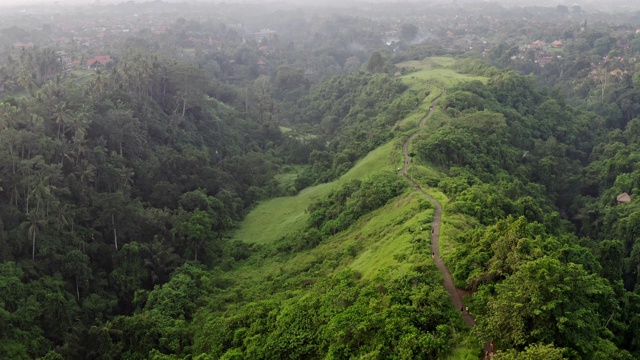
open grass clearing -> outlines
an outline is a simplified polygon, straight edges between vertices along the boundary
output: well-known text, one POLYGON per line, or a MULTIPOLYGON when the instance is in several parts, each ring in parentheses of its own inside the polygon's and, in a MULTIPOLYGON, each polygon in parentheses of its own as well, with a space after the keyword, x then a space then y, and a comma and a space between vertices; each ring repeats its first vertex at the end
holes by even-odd
POLYGON ((451 68, 455 65, 456 59, 449 57, 435 57, 417 61, 418 60, 404 62, 396 65, 396 67, 417 70, 401 76, 403 82, 413 88, 420 88, 428 85, 435 86, 442 88, 448 88, 460 82, 477 80, 485 83, 488 79, 485 77, 459 73, 451 68))
POLYGON ((448 88, 460 82, 477 80, 479 81, 486 82, 488 78, 458 73, 451 69, 441 68, 437 69, 429 69, 407 74, 403 76, 408 84, 412 85, 412 84, 420 82, 429 81, 435 84, 448 88))
MULTIPOLYGON (((472 81, 476 80, 486 83, 489 78, 465 74, 461 74, 450 68, 455 65, 456 59, 449 57, 435 57, 425 59, 421 61, 409 61, 402 63, 396 65, 401 68, 407 68, 417 70, 401 76, 401 80, 409 87, 409 91, 413 91, 417 93, 424 93, 426 97, 418 109, 397 124, 396 130, 403 131, 417 127, 421 119, 426 116, 429 110, 431 102, 441 95, 443 90, 461 82, 472 81)), ((439 109, 437 109, 426 123, 422 133, 430 134, 449 120, 448 116, 439 109)))
POLYGON ((229 276, 237 283, 239 289, 258 288, 265 294, 247 294, 247 298, 288 291, 304 291, 305 283, 313 282, 346 268, 350 268, 362 274, 363 279, 371 279, 381 270, 386 269, 400 277, 416 264, 427 264, 429 271, 438 272, 428 255, 430 244, 430 224, 434 214, 433 206, 417 192, 407 190, 406 192, 384 206, 362 217, 348 229, 326 239, 315 248, 291 254, 280 254, 270 257, 252 257, 230 272, 229 276), (247 283, 255 284, 247 287, 247 283))
POLYGON ((426 202, 419 193, 411 191, 407 195, 375 212, 374 216, 368 217, 361 222, 361 227, 345 232, 346 236, 357 241, 364 250, 348 266, 362 274, 364 279, 372 277, 381 269, 390 266, 396 266, 399 273, 405 273, 412 265, 411 257, 415 255, 426 256, 430 243, 430 229, 434 211, 432 205, 426 202))
POLYGON ((310 204, 325 197, 333 190, 345 183, 354 179, 363 179, 379 171, 395 171, 396 158, 397 152, 392 141, 368 153, 366 157, 357 162, 347 173, 335 181, 307 188, 294 196, 281 197, 272 199, 259 203, 245 218, 238 229, 232 235, 232 239, 238 240, 249 243, 268 244, 292 232, 303 228, 309 215, 306 211, 310 204))

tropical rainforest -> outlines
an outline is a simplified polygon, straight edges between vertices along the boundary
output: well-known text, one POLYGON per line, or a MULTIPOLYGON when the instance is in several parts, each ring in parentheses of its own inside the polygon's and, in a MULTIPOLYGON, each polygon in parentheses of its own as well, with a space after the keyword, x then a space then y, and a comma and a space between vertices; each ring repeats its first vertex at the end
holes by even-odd
POLYGON ((3 59, 0 66, 0 358, 17 359, 632 359, 640 357, 640 239, 640 165, 640 66, 640 39, 631 14, 617 19, 574 6, 511 8, 485 3, 461 7, 435 6, 423 17, 415 15, 428 5, 414 4, 400 8, 382 4, 360 9, 255 5, 265 15, 258 18, 246 4, 178 6, 162 2, 95 5, 91 12, 50 16, 36 10, 21 22, 11 17, 0 32, 3 59), (66 19, 112 19, 137 28, 63 40, 72 31, 66 19), (515 31, 514 16, 527 15, 527 31, 515 31), (446 290, 447 277, 437 263, 444 264, 454 283, 446 290))

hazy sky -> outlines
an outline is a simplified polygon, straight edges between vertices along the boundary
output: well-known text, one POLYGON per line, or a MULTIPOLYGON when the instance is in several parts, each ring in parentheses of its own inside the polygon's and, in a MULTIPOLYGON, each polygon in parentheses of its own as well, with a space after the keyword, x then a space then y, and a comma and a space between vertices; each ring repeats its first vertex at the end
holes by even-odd
MULTIPOLYGON (((55 5, 53 4, 66 5, 84 5, 93 4, 96 0, 0 0, 0 6, 16 6, 23 5, 46 4, 55 5)), ((127 0, 101 0, 100 3, 115 3, 124 2, 127 0)), ((150 0, 133 0, 139 3, 148 1, 150 0)), ((173 1, 169 0, 167 1, 173 1)))
MULTIPOLYGON (((611 2, 602 0, 487 0, 505 5, 528 6, 536 4, 547 6, 555 6, 559 4, 570 5, 577 3, 586 8, 593 6, 597 8, 604 6, 607 8, 611 7, 626 8, 632 5, 635 7, 640 7, 640 0, 619 0, 611 2)), ((450 3, 455 0, 162 0, 168 2, 213 2, 215 3, 224 1, 228 3, 235 2, 253 3, 258 2, 289 2, 301 4, 347 2, 374 2, 378 3, 383 2, 393 2, 402 1, 430 3, 450 3)), ((13 6, 43 4, 53 5, 57 4, 62 6, 67 5, 86 5, 93 4, 96 0, 0 0, 0 7, 13 6)), ((128 0, 99 0, 103 4, 126 2, 128 0)), ((481 1, 488 1, 486 0, 458 0, 458 2, 481 1)), ((132 0, 137 3, 141 3, 154 0, 132 0)))
MULTIPOLYGON (((87 5, 95 2, 95 0, 0 0, 0 6, 5 5, 17 5, 50 4, 57 3, 63 5, 69 4, 70 5, 83 4, 87 5)), ((322 0, 235 0, 235 1, 248 2, 301 2, 305 3, 322 2, 322 0)), ((416 1, 440 3, 447 2, 451 2, 454 0, 370 0, 359 0, 359 2, 371 2, 416 1)), ((220 2, 224 0, 163 0, 169 2, 178 2, 182 1, 189 2, 220 2)), ((578 2, 578 3, 590 1, 588 0, 553 0, 556 4, 578 2)), ((518 3, 523 3, 523 1, 524 0, 488 0, 503 3, 511 2, 518 3)), ((101 0, 101 3, 113 3, 124 2, 128 0, 101 0)), ((524 3, 529 4, 538 2, 549 2, 549 0, 527 0, 524 3)), ((133 0, 138 3, 151 1, 153 0, 133 0)), ((226 0, 228 2, 235 2, 232 0, 226 0)), ((475 0, 479 2, 484 0, 475 0)))
MULTIPOLYGON (((5 6, 10 5, 14 6, 21 5, 26 5, 46 3, 50 4, 54 4, 56 2, 52 0, 0 0, 0 6, 5 6)), ((72 4, 76 4, 80 3, 83 4, 87 4, 91 2, 88 0, 83 1, 81 0, 61 0, 57 2, 60 4, 67 3, 72 4)))

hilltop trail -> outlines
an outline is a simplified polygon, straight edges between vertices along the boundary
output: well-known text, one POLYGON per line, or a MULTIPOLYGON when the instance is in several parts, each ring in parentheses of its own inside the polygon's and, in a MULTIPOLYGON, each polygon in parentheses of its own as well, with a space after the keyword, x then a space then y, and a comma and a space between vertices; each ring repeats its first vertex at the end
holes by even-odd
MULTIPOLYGON (((465 306, 455 286, 450 272, 439 255, 439 232, 442 215, 442 205, 434 198, 425 192, 407 175, 407 171, 410 165, 410 158, 408 149, 409 143, 417 137, 423 128, 426 121, 432 114, 435 109, 435 103, 439 98, 445 94, 444 90, 439 96, 434 99, 431 103, 429 111, 420 121, 418 130, 407 139, 403 145, 404 161, 404 166, 400 171, 402 174, 412 185, 419 192, 435 206, 434 217, 432 223, 432 230, 431 239, 432 243, 431 248, 434 260, 437 267, 444 279, 444 286, 449 295, 451 301, 455 309, 459 310, 465 306)), ((476 323, 473 317, 466 311, 462 311, 461 314, 466 324, 470 327, 474 327, 476 323)))

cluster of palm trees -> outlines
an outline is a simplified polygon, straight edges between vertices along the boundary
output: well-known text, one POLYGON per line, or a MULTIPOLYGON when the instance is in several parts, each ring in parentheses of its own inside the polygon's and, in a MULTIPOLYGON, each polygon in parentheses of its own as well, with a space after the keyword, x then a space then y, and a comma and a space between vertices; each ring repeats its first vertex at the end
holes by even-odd
POLYGON ((35 47, 33 48, 23 48, 16 53, 9 56, 4 71, 8 78, 5 83, 5 87, 10 91, 16 91, 22 89, 31 94, 37 89, 42 86, 47 82, 63 74, 64 66, 61 56, 52 49, 47 47, 35 47))

